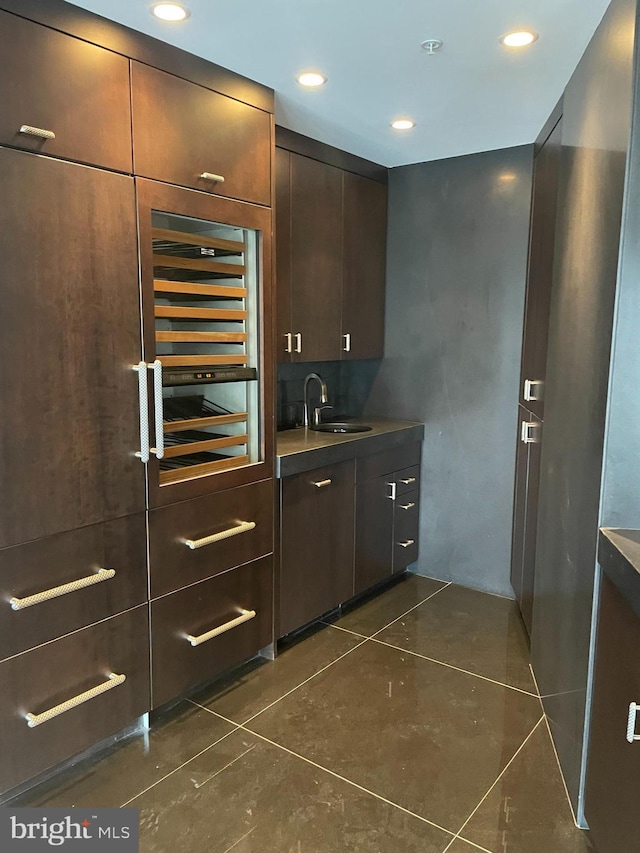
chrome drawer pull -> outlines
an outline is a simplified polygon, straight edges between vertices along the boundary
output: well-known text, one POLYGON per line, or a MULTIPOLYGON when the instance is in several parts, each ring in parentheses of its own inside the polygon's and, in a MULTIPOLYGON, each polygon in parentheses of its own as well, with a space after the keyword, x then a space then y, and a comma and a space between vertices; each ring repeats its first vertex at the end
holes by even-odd
POLYGON ((22 610, 31 606, 39 604, 46 601, 84 588, 104 581, 113 578, 116 574, 115 570, 100 568, 97 573, 57 587, 23 598, 12 597, 9 602, 14 611, 22 610))
POLYGON ((324 479, 326 480, 316 481, 312 484, 318 488, 322 488, 331 485, 332 481, 331 479, 324 479))
POLYGON ((631 702, 629 706, 629 710, 627 726, 627 733, 626 738, 629 743, 640 740, 640 735, 635 735, 636 719, 637 712, 640 708, 640 706, 634 702, 631 702))
POLYGON ((389 500, 396 501, 397 485, 395 481, 393 482, 388 482, 387 485, 392 488, 391 489, 391 494, 386 496, 389 500))
POLYGON ((52 131, 28 125, 21 125, 19 133, 43 139, 50 139, 52 140, 56 138, 56 134, 52 131))
POLYGON ((413 502, 409 502, 408 504, 402 505, 401 503, 400 508, 403 510, 409 510, 415 507, 417 505, 413 502))
POLYGON ((302 351, 302 334, 297 332, 294 336, 295 340, 295 347, 294 352, 300 354, 302 351))
POLYGON ((293 336, 291 332, 287 332, 284 336, 286 340, 285 352, 289 354, 293 352, 293 336))
POLYGON ((416 478, 414 477, 410 477, 406 479, 401 479, 400 482, 406 485, 408 485, 416 482, 416 478))
POLYGON ((126 676, 122 674, 109 673, 109 680, 40 714, 36 715, 28 713, 25 716, 29 728, 33 728, 42 724, 120 685, 125 682, 126 676))
POLYGON ((410 539, 405 542, 398 542, 397 544, 403 548, 407 548, 415 544, 415 540, 411 539, 410 539))
POLYGON ((187 539, 183 540, 184 544, 192 550, 198 549, 206 546, 252 530, 256 527, 256 522, 242 522, 236 526, 197 540, 191 540, 187 539))
POLYGON ((351 333, 347 333, 342 336, 344 339, 344 344, 343 351, 347 352, 347 353, 351 351, 351 333))
POLYGON ((524 389, 523 394, 524 400, 529 402, 534 401, 541 401, 542 397, 536 395, 535 390, 536 387, 544 388, 544 380, 531 380, 527 379, 524 383, 524 389))
POLYGON ((208 172, 204 172, 199 175, 201 179, 215 182, 224 183, 225 179, 223 176, 213 173, 208 172))
POLYGON ((523 421, 521 425, 521 441, 526 444, 540 443, 539 433, 538 435, 539 424, 536 422, 529 422, 523 421))
POLYGON ((208 641, 256 617, 256 610, 241 610, 241 615, 234 619, 204 634, 197 636, 187 635, 187 639, 193 648, 208 641))

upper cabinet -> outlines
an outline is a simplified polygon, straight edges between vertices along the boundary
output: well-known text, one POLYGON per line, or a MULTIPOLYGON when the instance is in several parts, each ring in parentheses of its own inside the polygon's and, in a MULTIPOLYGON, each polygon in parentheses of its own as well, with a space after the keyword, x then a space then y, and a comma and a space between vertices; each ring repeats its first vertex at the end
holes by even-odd
POLYGON ((0 144, 125 172, 132 171, 129 78, 129 62, 125 57, 5 12, 0 12, 0 53, 4 65, 0 80, 0 144))
POLYGON ((267 206, 271 205, 271 115, 264 111, 175 76, 137 62, 132 62, 132 89, 134 168, 136 174, 161 181, 267 206))
POLYGON ((384 315, 387 189, 385 184, 313 158, 278 148, 276 152, 276 254, 278 330, 278 360, 299 362, 382 357, 384 344, 384 315))

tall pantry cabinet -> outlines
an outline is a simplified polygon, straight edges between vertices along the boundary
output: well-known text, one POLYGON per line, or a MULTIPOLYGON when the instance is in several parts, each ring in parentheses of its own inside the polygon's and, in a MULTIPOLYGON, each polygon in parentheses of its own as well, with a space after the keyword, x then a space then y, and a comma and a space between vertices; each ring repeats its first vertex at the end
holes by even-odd
POLYGON ((271 294, 271 210, 272 92, 212 65, 57 0, 46 5, 0 0, 0 197, 3 311, 0 315, 0 385, 4 402, 0 446, 3 500, 0 510, 0 751, 0 792, 18 787, 272 643, 273 449, 271 294))

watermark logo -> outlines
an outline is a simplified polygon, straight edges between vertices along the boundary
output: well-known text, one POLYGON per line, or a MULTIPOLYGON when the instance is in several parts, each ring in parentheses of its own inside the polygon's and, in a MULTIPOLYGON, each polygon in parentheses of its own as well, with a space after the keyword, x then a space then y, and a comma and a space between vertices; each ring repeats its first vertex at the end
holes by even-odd
POLYGON ((102 808, 96 809, 72 808, 68 809, 58 808, 35 809, 31 808, 0 808, 0 851, 10 853, 41 853, 45 851, 59 850, 69 853, 139 853, 139 813, 137 809, 102 808))

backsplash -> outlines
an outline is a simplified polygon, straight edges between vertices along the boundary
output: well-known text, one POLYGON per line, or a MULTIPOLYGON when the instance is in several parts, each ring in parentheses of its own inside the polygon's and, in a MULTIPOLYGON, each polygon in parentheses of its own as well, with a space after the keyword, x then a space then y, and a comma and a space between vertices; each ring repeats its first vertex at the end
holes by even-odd
MULTIPOLYGON (((304 379, 310 373, 315 372, 319 374, 327 385, 329 404, 334 408, 325 412, 325 420, 341 416, 361 417, 373 383, 380 367, 381 360, 375 359, 366 360, 314 362, 277 365, 277 418, 278 428, 284 428, 302 423, 303 411, 304 379)), ((312 390, 316 399, 319 392, 316 384, 312 390)))

